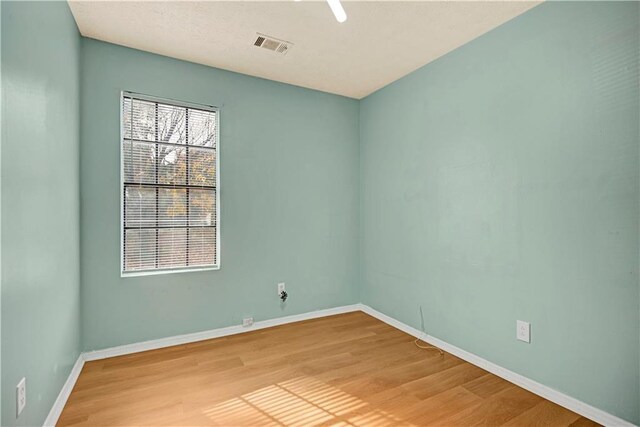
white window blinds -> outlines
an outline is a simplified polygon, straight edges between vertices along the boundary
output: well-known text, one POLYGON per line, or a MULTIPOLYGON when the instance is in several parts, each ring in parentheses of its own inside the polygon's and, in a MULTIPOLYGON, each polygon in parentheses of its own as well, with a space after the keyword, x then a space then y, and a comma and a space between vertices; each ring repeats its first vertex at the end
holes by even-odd
POLYGON ((121 147, 122 169, 122 273, 215 267, 219 267, 218 192, 218 111, 213 107, 189 106, 124 92, 122 110, 122 143, 121 147))

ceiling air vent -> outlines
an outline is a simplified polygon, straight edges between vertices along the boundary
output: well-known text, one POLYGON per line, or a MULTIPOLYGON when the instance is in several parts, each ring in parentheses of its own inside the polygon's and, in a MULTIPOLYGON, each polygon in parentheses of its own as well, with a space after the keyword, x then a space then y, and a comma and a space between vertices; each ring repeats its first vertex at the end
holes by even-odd
POLYGON ((282 40, 269 36, 258 33, 254 42, 254 46, 266 49, 283 55, 287 53, 290 49, 293 44, 287 41, 282 40))

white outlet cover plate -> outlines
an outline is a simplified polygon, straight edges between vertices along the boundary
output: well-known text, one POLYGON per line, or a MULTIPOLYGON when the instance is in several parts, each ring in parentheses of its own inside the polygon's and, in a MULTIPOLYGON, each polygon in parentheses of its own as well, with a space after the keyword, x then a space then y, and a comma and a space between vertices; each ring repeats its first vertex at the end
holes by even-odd
POLYGON ((530 323, 519 320, 517 320, 517 333, 516 338, 521 341, 525 342, 530 343, 530 323))
POLYGON ((280 283, 278 283, 278 296, 280 296, 282 292, 286 290, 284 281, 280 283))
POLYGON ((246 317, 248 318, 243 318, 243 324, 242 322, 243 327, 248 327, 253 325, 254 321, 252 317, 246 317))
POLYGON ((21 414, 24 409, 26 405, 26 378, 23 377, 20 381, 16 387, 16 405, 17 417, 21 414))

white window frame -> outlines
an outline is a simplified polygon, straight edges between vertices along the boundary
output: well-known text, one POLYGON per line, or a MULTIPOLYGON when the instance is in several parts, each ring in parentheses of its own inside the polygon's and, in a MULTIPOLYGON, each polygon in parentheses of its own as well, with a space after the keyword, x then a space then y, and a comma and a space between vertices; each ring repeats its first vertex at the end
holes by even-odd
POLYGON ((220 269, 221 263, 221 225, 220 196, 221 192, 220 177, 220 109, 214 106, 188 102, 142 94, 129 91, 121 91, 119 111, 120 111, 120 181, 119 185, 120 203, 120 273, 121 277, 135 277, 189 272, 206 271, 215 271, 220 269), (216 219, 216 258, 217 264, 209 266, 191 267, 184 267, 136 271, 125 271, 124 267, 125 263, 124 256, 124 209, 125 205, 124 200, 124 162, 123 149, 125 133, 124 132, 124 97, 131 97, 151 102, 157 102, 181 107, 197 109, 214 112, 216 119, 216 142, 215 169, 216 195, 215 199, 216 219))

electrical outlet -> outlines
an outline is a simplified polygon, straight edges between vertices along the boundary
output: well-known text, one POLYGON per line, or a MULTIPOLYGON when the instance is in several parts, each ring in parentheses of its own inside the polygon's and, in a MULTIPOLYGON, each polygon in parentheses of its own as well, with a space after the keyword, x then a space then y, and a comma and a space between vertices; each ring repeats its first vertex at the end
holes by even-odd
POLYGON ((26 378, 23 377, 18 384, 16 388, 16 415, 18 418, 23 411, 26 405, 26 378))
POLYGON ((517 333, 516 338, 521 341, 525 342, 530 343, 530 323, 518 320, 517 321, 517 333))
POLYGON ((285 287, 285 283, 283 282, 280 283, 279 282, 277 286, 278 290, 278 295, 279 297, 282 293, 282 292, 286 291, 285 287))
POLYGON ((242 326, 245 327, 249 327, 253 325, 254 321, 252 317, 245 317, 247 318, 243 318, 243 321, 242 326))

